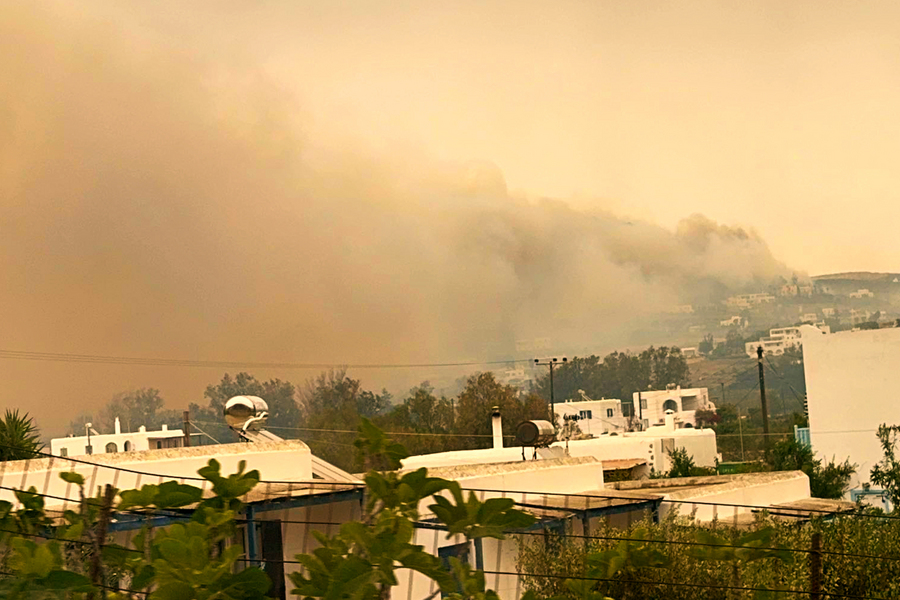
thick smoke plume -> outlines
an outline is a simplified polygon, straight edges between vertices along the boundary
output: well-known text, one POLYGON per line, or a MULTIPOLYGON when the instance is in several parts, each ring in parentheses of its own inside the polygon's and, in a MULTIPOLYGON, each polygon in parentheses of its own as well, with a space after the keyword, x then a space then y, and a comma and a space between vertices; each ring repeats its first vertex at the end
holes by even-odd
MULTIPOLYGON (((549 336, 559 348, 625 343, 634 321, 675 304, 707 301, 721 293, 752 288, 788 272, 753 231, 719 225, 697 214, 673 231, 599 210, 585 213, 557 200, 529 198, 508 192, 501 169, 486 162, 449 164, 410 153, 377 156, 304 133, 299 101, 249 66, 237 68, 197 59, 139 29, 81 14, 71 7, 17 4, 6 6, 0 27, 0 255, 0 309, 5 321, 3 346, 16 349, 103 354, 268 361, 363 362, 421 362, 513 356, 516 340, 549 336)), ((71 374, 6 363, 0 366, 9 384, 3 404, 27 397, 59 407, 62 399, 97 405, 128 384, 120 371, 91 372, 90 381, 71 374)), ((145 374, 158 387, 184 390, 189 380, 213 381, 217 374, 187 375, 162 372, 145 374)))

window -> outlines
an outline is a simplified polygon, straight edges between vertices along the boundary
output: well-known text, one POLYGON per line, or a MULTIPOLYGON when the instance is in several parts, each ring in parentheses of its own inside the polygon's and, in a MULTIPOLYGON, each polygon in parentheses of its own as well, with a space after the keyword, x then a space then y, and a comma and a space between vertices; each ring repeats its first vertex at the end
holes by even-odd
POLYGON ((614 410, 612 409, 607 409, 607 416, 608 418, 612 418, 614 415, 614 410))
POLYGON ((580 410, 579 415, 580 419, 592 419, 592 411, 590 410, 580 410))
POLYGON ((647 400, 641 397, 640 404, 641 409, 647 409, 648 407, 647 400))
POLYGON ((663 404, 663 412, 670 410, 674 412, 678 412, 678 405, 676 401, 672 399, 667 399, 663 404))
POLYGON ((60 449, 60 456, 62 457, 66 457, 68 456, 68 452, 67 448, 63 448, 65 447, 61 448, 60 449))
POLYGON ((113 442, 110 442, 106 444, 105 448, 105 452, 108 453, 115 453, 118 451, 117 444, 113 442))
MULTIPOLYGON (((462 542, 464 543, 438 548, 438 556, 445 569, 450 572, 452 569, 449 558, 454 557, 460 559, 464 563, 468 563, 470 553, 469 548, 469 542, 462 542)), ((447 597, 449 593, 441 591, 441 598, 447 597)))
POLYGON ((284 565, 284 548, 282 534, 282 524, 280 520, 264 520, 257 522, 257 530, 259 534, 260 548, 260 553, 262 560, 262 567, 272 582, 272 586, 268 592, 268 596, 280 600, 286 600, 284 565))

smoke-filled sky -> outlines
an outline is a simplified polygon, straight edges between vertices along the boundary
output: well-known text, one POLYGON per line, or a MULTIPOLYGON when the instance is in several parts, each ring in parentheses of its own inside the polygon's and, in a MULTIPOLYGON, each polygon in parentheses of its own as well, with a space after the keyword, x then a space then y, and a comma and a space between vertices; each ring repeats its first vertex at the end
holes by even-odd
MULTIPOLYGON (((777 276, 847 270, 897 270, 893 231, 900 212, 895 174, 900 141, 900 38, 896 3, 762 2, 341 2, 94 2, 2 3, 0 20, 0 349, 212 360, 353 363, 479 361, 510 356, 516 340, 549 337, 562 348, 621 344, 635 320, 678 303, 702 301, 717 292, 751 289, 777 276)), ((29 362, 0 359, 0 405, 30 410, 45 429, 57 432, 78 412, 91 411, 125 388, 158 386, 173 408, 195 401, 222 370, 29 362)), ((357 372, 372 386, 414 383, 419 373, 357 372)), ((299 381, 313 374, 273 370, 256 373, 299 381)))

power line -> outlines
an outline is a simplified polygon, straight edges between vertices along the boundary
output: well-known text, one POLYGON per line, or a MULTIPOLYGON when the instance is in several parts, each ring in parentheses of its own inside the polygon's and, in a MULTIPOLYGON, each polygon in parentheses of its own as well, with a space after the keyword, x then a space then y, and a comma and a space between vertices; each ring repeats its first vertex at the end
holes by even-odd
POLYGON ((0 358, 22 360, 79 363, 182 367, 217 368, 246 368, 295 369, 299 370, 340 368, 355 369, 398 369, 460 367, 490 365, 500 365, 532 361, 528 359, 512 359, 500 360, 433 363, 308 363, 284 362, 224 361, 178 359, 74 354, 68 353, 53 353, 0 349, 0 358))
MULTIPOLYGON (((440 437, 485 438, 492 439, 493 435, 483 434, 463 434, 451 433, 429 432, 384 432, 385 435, 402 436, 421 436, 440 437)), ((359 430, 330 429, 326 428, 307 428, 295 427, 273 426, 266 425, 266 429, 276 430, 295 431, 355 434, 359 434, 359 430)), ((223 423, 219 423, 204 421, 197 421, 191 420, 191 423, 198 423, 210 425, 220 425, 223 423)), ((504 438, 513 438, 516 436, 510 435, 505 435, 504 438)))

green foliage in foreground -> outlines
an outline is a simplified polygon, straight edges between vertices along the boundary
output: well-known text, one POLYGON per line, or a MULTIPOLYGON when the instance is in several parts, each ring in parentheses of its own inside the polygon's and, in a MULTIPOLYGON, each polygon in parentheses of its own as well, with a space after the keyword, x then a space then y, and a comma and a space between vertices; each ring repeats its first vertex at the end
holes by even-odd
POLYGON ((820 532, 822 541, 823 589, 834 595, 898 598, 900 592, 900 520, 884 518, 874 511, 866 515, 851 515, 838 518, 830 522, 818 521, 802 524, 778 522, 762 514, 748 531, 735 530, 722 521, 703 528, 689 518, 671 516, 658 523, 642 520, 625 529, 602 526, 591 532, 592 540, 552 535, 548 540, 536 538, 521 543, 518 558, 519 572, 533 574, 524 578, 524 587, 539 597, 572 600, 597 600, 601 598, 663 600, 729 600, 733 598, 801 598, 784 590, 810 591, 809 551, 813 532, 820 532), (616 568, 598 571, 597 566, 603 557, 616 568), (751 588, 755 591, 736 592, 728 587, 751 588))
MULTIPOLYGON (((293 593, 305 598, 372 600, 389 598, 391 586, 397 585, 397 571, 401 569, 413 570, 435 581, 441 590, 454 598, 478 600, 498 597, 485 587, 484 574, 469 567, 465 556, 452 561, 452 572, 447 572, 437 557, 412 542, 415 534, 414 526, 425 503, 432 502, 428 507, 448 530, 447 538, 462 534, 468 541, 487 537, 503 539, 505 531, 530 525, 535 521, 533 517, 514 508, 513 500, 497 498, 479 501, 471 491, 466 499, 457 482, 428 476, 425 468, 410 472, 378 471, 373 468, 365 475, 367 496, 362 522, 346 522, 335 536, 314 533, 321 546, 310 555, 296 556, 308 572, 294 572, 290 577, 295 586, 293 593)), ((404 448, 390 440, 368 420, 363 418, 356 446, 366 464, 395 469, 407 454, 404 448)))
MULTIPOLYGON (((237 473, 224 477, 215 459, 198 471, 213 494, 204 494, 201 488, 172 481, 121 491, 108 486, 98 497, 85 497, 84 478, 76 472, 61 473, 61 478, 79 489, 82 497, 78 509, 51 516, 45 508, 44 499, 34 488, 16 492, 19 508, 0 500, 0 599, 132 600, 264 600, 272 584, 265 572, 254 566, 244 568, 241 545, 230 543, 238 533, 235 523, 244 506, 241 499, 261 481, 257 470, 246 472, 243 460, 237 473), (112 516, 149 515, 158 512, 184 515, 185 521, 154 529, 147 520, 127 547, 109 542, 106 532, 112 516)), ((535 518, 515 508, 512 499, 491 498, 481 502, 471 492, 466 498, 457 482, 428 476, 425 469, 404 473, 376 469, 395 469, 407 452, 364 418, 356 444, 362 461, 371 468, 365 477, 367 495, 362 522, 346 522, 334 537, 313 532, 321 546, 309 554, 295 557, 307 570, 289 575, 300 597, 361 600, 387 598, 401 568, 416 571, 437 582, 439 588, 457 600, 495 600, 497 595, 485 587, 484 573, 471 568, 465 555, 452 562, 451 571, 421 546, 412 543, 420 512, 426 505, 447 528, 447 537, 462 536, 469 542, 486 537, 503 539, 506 531, 531 525, 535 518)))
POLYGON ((0 598, 9 599, 57 598, 75 600, 104 597, 110 600, 122 600, 147 597, 153 600, 263 600, 272 584, 264 572, 254 567, 237 570, 236 565, 242 551, 238 545, 224 546, 236 535, 235 518, 243 506, 239 498, 251 490, 259 481, 258 471, 244 472, 245 464, 241 461, 238 473, 223 477, 218 461, 213 460, 198 472, 211 486, 213 495, 204 499, 201 488, 172 481, 120 492, 109 486, 96 497, 85 497, 84 479, 79 473, 63 472, 60 478, 79 488, 82 500, 78 510, 65 510, 60 521, 46 512, 43 497, 33 488, 15 493, 21 507, 15 510, 10 502, 0 501, 0 546, 3 550, 5 577, 0 578, 0 598), (172 510, 194 505, 184 521, 159 530, 146 522, 132 540, 130 547, 108 542, 106 532, 113 512, 172 510))
POLYGON ((40 440, 40 433, 33 420, 27 413, 21 415, 18 410, 11 410, 7 409, 4 416, 0 420, 0 461, 22 460, 31 458, 44 447, 40 440))

